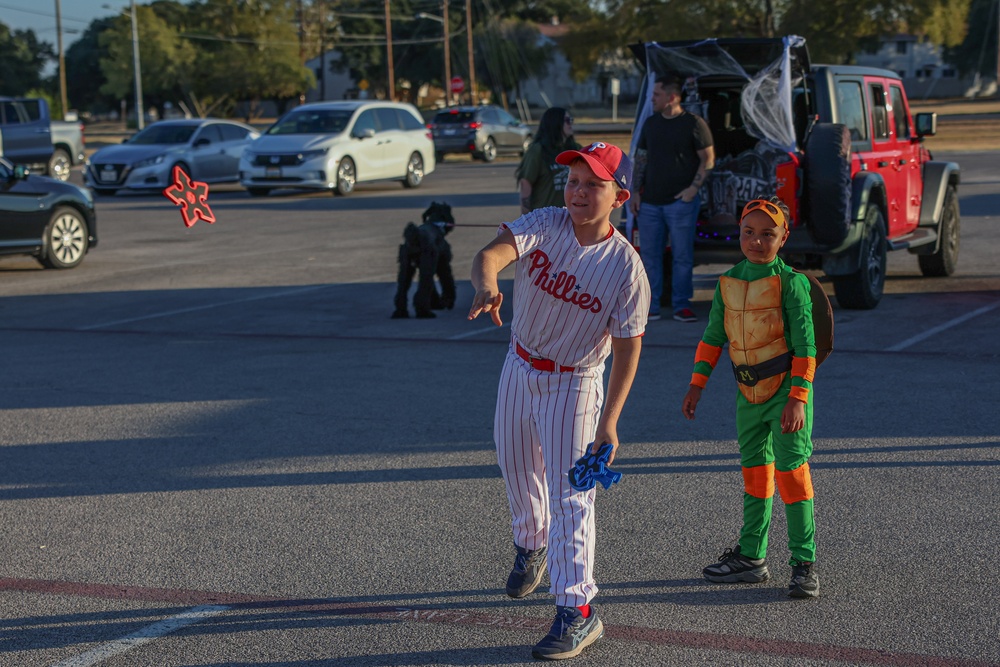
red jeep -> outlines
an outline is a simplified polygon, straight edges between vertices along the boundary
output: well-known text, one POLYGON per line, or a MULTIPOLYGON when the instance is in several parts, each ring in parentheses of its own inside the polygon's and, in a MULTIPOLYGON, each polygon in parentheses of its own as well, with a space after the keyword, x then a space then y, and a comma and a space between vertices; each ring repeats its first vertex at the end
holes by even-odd
MULTIPOLYGON (((874 309, 883 295, 887 251, 906 249, 916 255, 923 275, 944 276, 954 273, 958 257, 960 216, 957 192, 961 172, 957 163, 934 160, 921 138, 935 134, 936 114, 924 112, 911 117, 901 79, 892 71, 856 66, 810 65, 804 39, 792 36, 778 39, 727 39, 639 44, 631 48, 647 71, 633 134, 633 153, 642 123, 652 113, 648 90, 655 78, 669 71, 686 78, 684 108, 705 118, 713 133, 716 163, 700 194, 703 202, 695 243, 695 263, 734 262, 742 259, 738 237, 738 216, 747 200, 776 193, 790 206, 793 231, 781 254, 790 265, 805 269, 821 269, 831 280, 840 307, 874 309)), ((640 242, 631 217, 625 227, 636 245, 640 242)))

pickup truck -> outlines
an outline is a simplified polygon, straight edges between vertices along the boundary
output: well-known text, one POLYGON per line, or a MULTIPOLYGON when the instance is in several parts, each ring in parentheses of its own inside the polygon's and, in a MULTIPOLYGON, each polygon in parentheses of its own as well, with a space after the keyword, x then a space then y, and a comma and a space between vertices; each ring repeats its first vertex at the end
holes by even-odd
POLYGON ((85 164, 83 125, 78 122, 56 121, 51 120, 45 99, 0 97, 0 154, 15 163, 24 165, 30 169, 64 181, 69 179, 71 167, 85 164))
MULTIPOLYGON (((914 255, 924 276, 949 276, 957 269, 960 225, 958 190, 961 173, 957 163, 935 159, 922 140, 936 132, 936 113, 910 114, 906 91, 896 72, 859 66, 811 64, 803 37, 790 36, 776 39, 714 39, 636 44, 631 49, 650 76, 671 72, 686 78, 682 107, 705 118, 713 134, 716 163, 700 194, 702 205, 695 236, 695 263, 732 262, 741 260, 738 217, 747 200, 777 194, 791 208, 792 232, 780 255, 796 268, 821 270, 830 278, 840 308, 874 309, 883 296, 888 251, 905 250, 914 255)), ((642 91, 632 143, 650 112, 649 90, 642 91)), ((633 233, 634 221, 630 219, 625 233, 633 233)))

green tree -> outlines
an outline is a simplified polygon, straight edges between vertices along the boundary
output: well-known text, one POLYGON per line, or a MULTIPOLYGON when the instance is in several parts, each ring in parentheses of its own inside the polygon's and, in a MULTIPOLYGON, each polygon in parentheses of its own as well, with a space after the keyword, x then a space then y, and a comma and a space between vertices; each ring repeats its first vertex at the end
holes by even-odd
POLYGON ((107 81, 99 63, 102 58, 109 58, 106 50, 101 47, 99 41, 101 34, 113 25, 114 18, 100 18, 91 22, 78 40, 74 42, 66 49, 65 58, 67 77, 67 95, 71 108, 84 109, 100 112, 106 112, 117 107, 117 96, 101 93, 100 88, 107 81))
POLYGON ((967 33, 961 42, 946 50, 946 57, 950 63, 954 64, 963 75, 974 74, 994 77, 998 74, 997 60, 998 50, 997 33, 999 0, 972 0, 967 15, 967 33))
POLYGON ((33 30, 16 30, 12 32, 7 25, 0 23, 0 95, 17 96, 25 95, 29 91, 43 86, 42 72, 47 61, 54 59, 56 56, 50 43, 38 41, 33 30))
MULTIPOLYGON (((177 31, 149 5, 137 5, 136 10, 136 20, 139 48, 141 79, 144 107, 147 100, 162 111, 162 105, 176 96, 178 82, 194 58, 194 50, 188 42, 180 38, 177 31)), ((100 92, 123 100, 134 94, 134 72, 131 18, 125 14, 113 18, 111 26, 102 32, 98 39, 98 47, 105 55, 99 57, 100 66, 106 81, 100 87, 100 92)))
POLYGON ((186 84, 200 109, 224 108, 238 101, 248 101, 247 120, 258 114, 259 102, 266 99, 291 100, 315 84, 313 74, 301 63, 299 37, 296 24, 297 3, 292 0, 206 0, 192 6, 191 12, 197 29, 189 38, 204 37, 199 42, 199 56, 196 65, 187 72, 186 84))

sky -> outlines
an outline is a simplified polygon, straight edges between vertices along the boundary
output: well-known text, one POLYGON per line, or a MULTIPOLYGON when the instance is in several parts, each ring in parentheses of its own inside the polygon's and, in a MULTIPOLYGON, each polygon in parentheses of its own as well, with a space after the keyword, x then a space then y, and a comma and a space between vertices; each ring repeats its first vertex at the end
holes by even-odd
MULTIPOLYGON (((11 30, 33 30, 40 40, 50 43, 55 48, 57 44, 56 20, 55 16, 57 1, 61 8, 64 49, 77 40, 94 19, 110 16, 130 6, 129 0, 0 0, 0 22, 8 26, 11 30), (103 8, 106 4, 111 8, 103 8)), ((137 4, 148 4, 143 0, 137 0, 137 4)))

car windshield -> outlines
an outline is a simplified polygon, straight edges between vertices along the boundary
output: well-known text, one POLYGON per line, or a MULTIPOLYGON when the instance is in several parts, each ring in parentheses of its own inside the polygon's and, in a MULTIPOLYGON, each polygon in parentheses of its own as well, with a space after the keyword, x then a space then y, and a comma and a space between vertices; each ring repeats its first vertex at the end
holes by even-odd
POLYGON ((128 140, 128 144, 133 145, 174 144, 183 144, 188 142, 197 129, 195 125, 152 125, 141 131, 128 140))
POLYGON ((474 118, 474 112, 468 111, 453 111, 449 112, 443 112, 435 116, 434 123, 439 124, 462 124, 471 122, 474 118))
POLYGON ((265 132, 269 135, 306 134, 331 134, 343 132, 353 114, 353 110, 337 109, 326 109, 324 110, 295 110, 282 118, 265 132))

